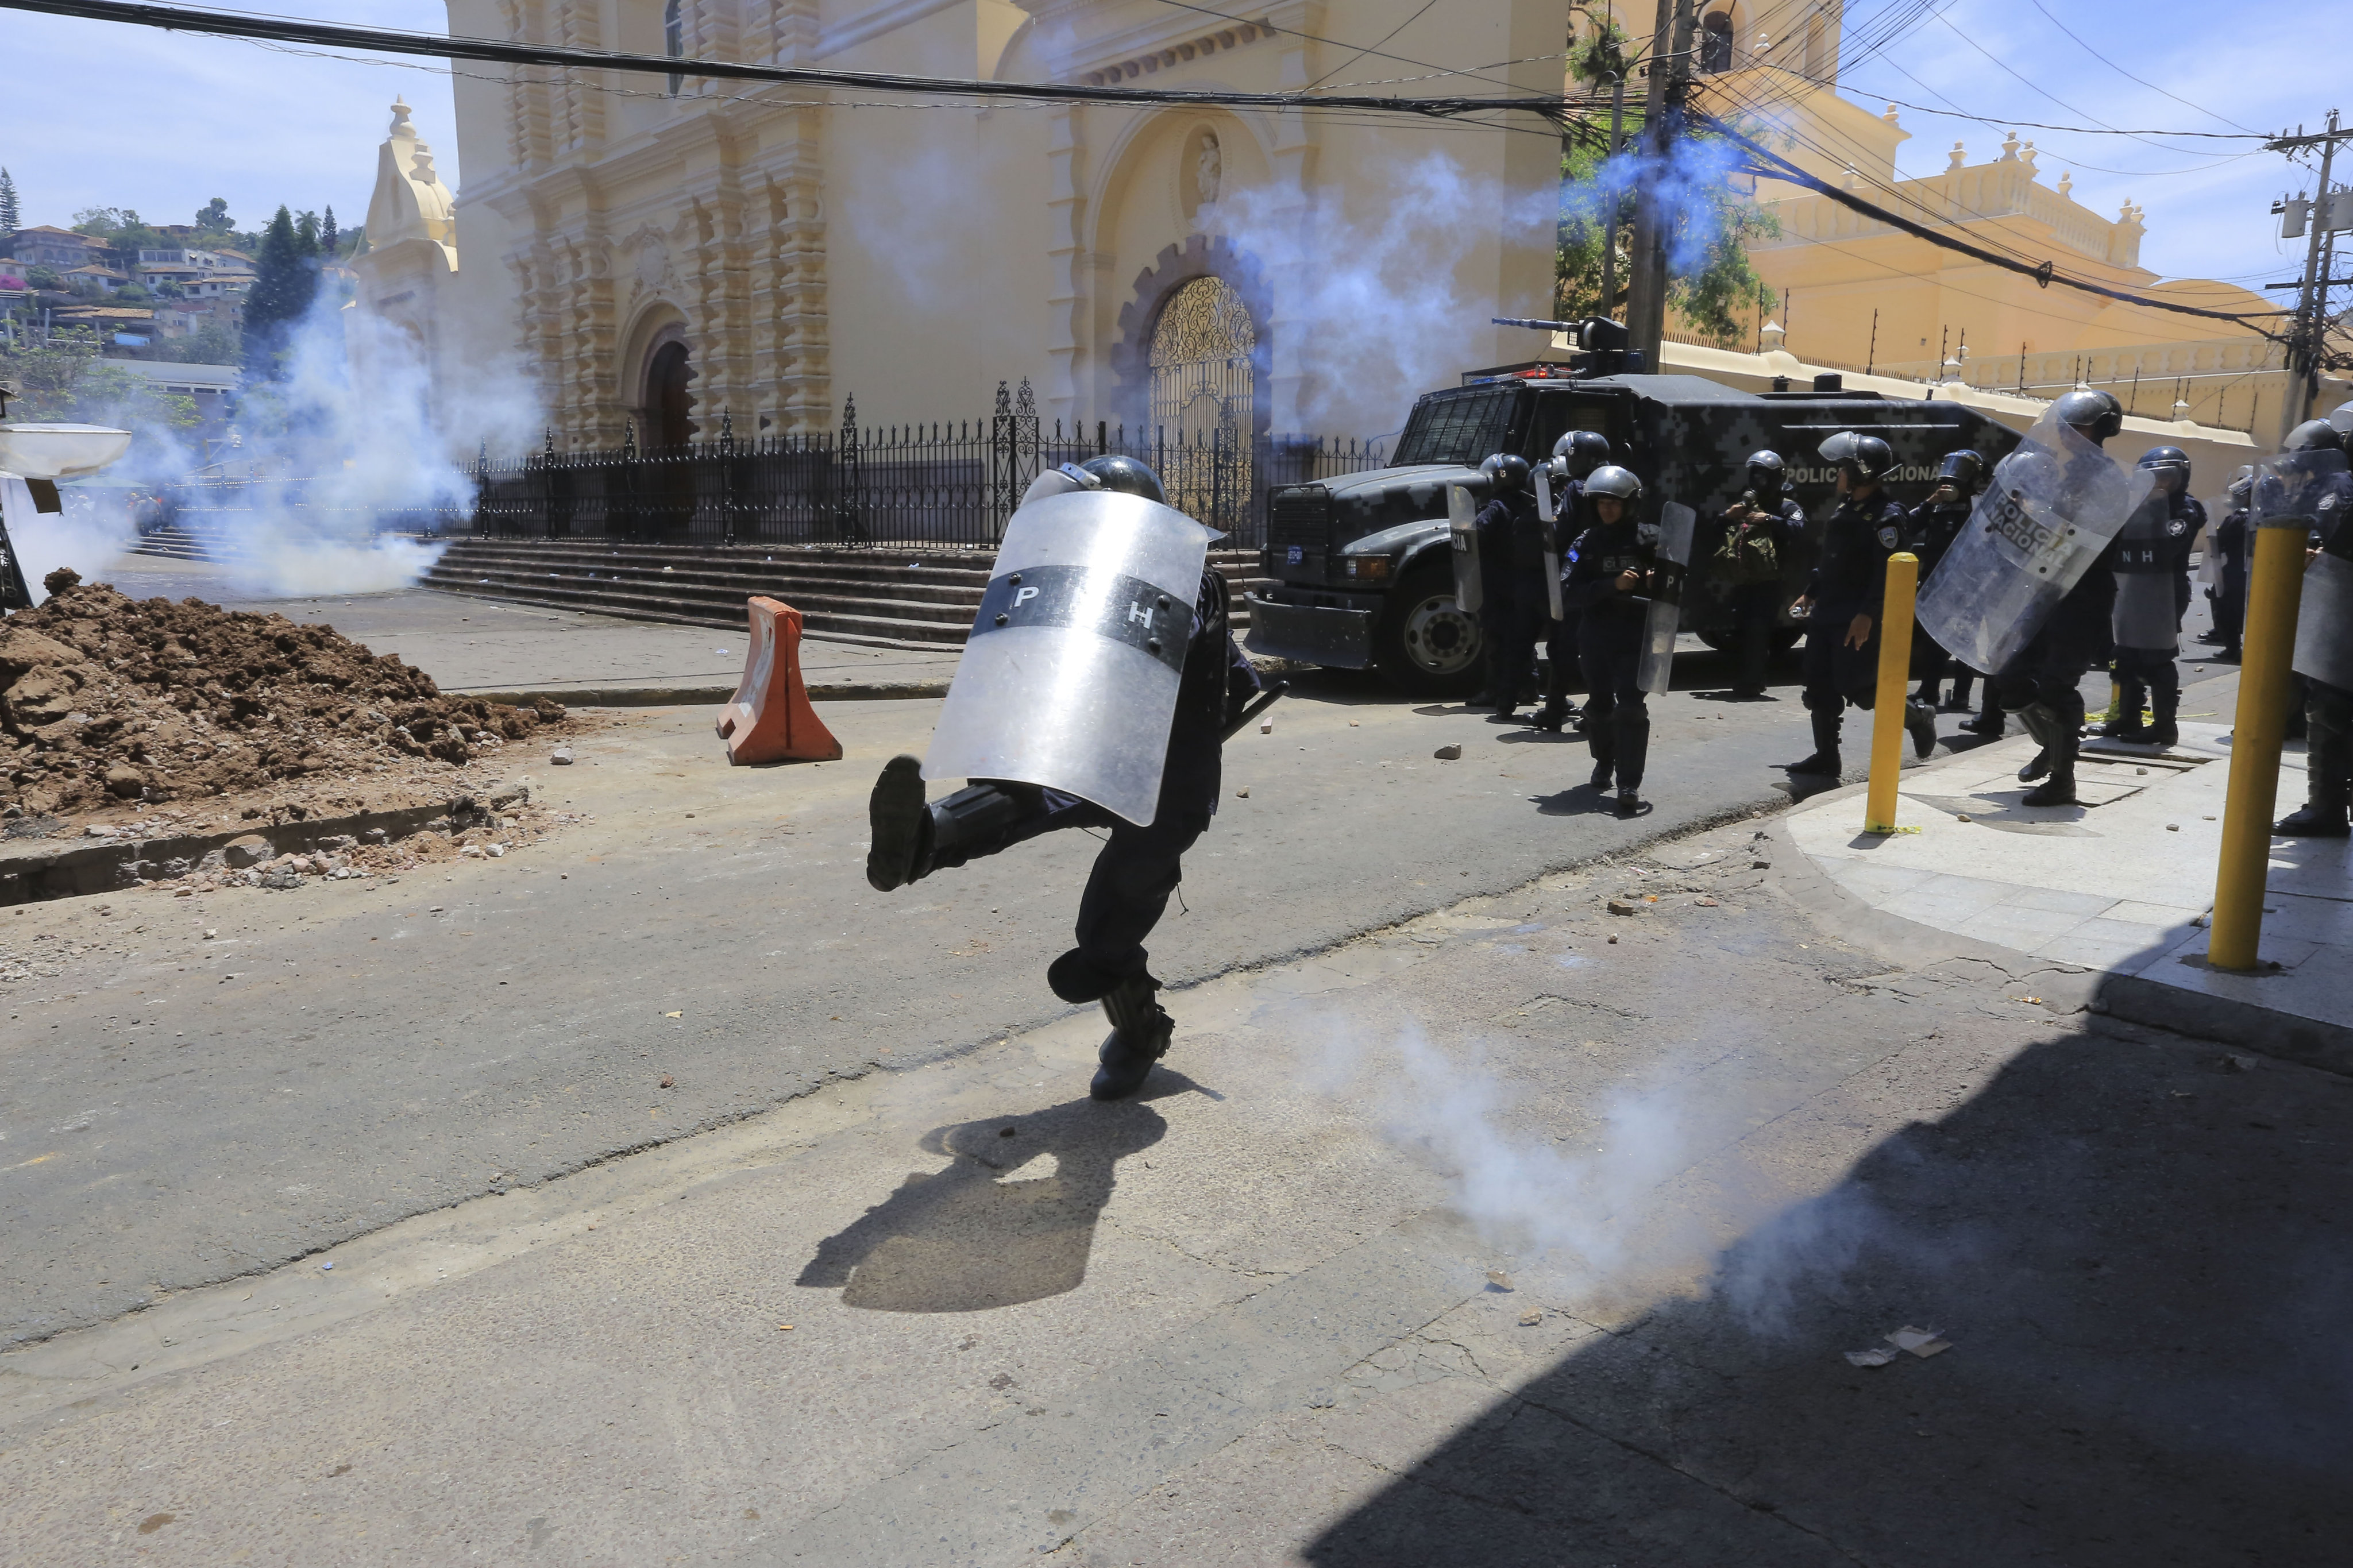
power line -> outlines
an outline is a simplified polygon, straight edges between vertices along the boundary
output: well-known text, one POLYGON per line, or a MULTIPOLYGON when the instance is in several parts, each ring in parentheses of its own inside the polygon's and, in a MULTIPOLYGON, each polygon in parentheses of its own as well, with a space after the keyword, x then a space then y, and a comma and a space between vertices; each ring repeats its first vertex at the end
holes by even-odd
POLYGON ((1204 89, 1139 89, 953 79, 801 66, 772 66, 352 26, 298 18, 267 17, 121 0, 0 0, 1 8, 180 31, 495 64, 607 70, 997 100, 1145 105, 1186 105, 1287 110, 1321 106, 1440 118, 1506 110, 1532 113, 1558 125, 1574 111, 1563 96, 1478 97, 1314 95, 1204 89))
MULTIPOLYGON (((2057 97, 2022 75, 1978 44, 1940 15, 1936 18, 1957 37, 2003 71, 2036 93, 2079 115, 2103 124, 2097 117, 2057 97)), ((2150 146, 2162 146, 2139 133, 2122 132, 2150 146)), ((2193 151, 2175 148, 2163 150, 2183 153, 2193 151)))
MULTIPOLYGON (((1358 58, 1366 55, 1428 68, 1441 69, 1433 62, 1387 53, 1376 47, 1361 47, 1331 37, 1272 25, 1255 16, 1237 15, 1190 3, 1187 0, 1161 0, 1162 4, 1179 9, 1216 17, 1238 25, 1248 25, 1315 42, 1328 44, 1339 48, 1358 48, 1358 58)), ((1513 87, 1513 83, 1485 77, 1465 70, 1465 74, 1493 86, 1513 87)))
MULTIPOLYGON (((2175 130, 2132 131, 2105 128, 2054 124, 1973 114, 1955 107, 1942 110, 1908 102, 1873 91, 1866 95, 1906 110, 1968 121, 2006 129, 2018 128, 2089 135, 2113 135, 2135 138, 2156 136, 2267 142, 2272 138, 2263 133, 2223 133, 2175 130)), ((1890 62, 1891 68, 1903 69, 1890 62)))
POLYGON ((1424 4, 1411 15, 1378 40, 1374 47, 1358 49, 1346 59, 1307 84, 1305 90, 1311 91, 1323 85, 1348 66, 1372 53, 1378 46, 1388 42, 1425 15, 1438 4, 1438 0, 1425 0, 1424 4))
POLYGON ((2236 121, 2180 97, 2125 69, 2103 55, 2069 28, 2039 0, 2031 0, 2036 9, 2063 33, 2103 64, 2137 84, 2149 89, 2223 123, 2231 124, 2242 133, 2248 129, 2236 121))

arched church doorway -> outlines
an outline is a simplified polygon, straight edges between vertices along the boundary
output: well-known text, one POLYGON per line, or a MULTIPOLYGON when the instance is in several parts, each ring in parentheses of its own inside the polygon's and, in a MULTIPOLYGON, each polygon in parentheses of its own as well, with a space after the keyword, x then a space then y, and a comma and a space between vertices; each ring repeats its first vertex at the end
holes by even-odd
POLYGON ((1149 355, 1151 424, 1168 444, 1162 476, 1176 508, 1203 521, 1224 518, 1246 504, 1251 487, 1251 438, 1254 432, 1256 330, 1243 297, 1219 277, 1204 276, 1188 280, 1168 297, 1155 325, 1149 355))
POLYGON ((674 340, 659 344, 649 362, 646 395, 649 445, 661 448, 681 447, 691 441, 693 431, 690 386, 692 375, 689 352, 685 343, 674 340))

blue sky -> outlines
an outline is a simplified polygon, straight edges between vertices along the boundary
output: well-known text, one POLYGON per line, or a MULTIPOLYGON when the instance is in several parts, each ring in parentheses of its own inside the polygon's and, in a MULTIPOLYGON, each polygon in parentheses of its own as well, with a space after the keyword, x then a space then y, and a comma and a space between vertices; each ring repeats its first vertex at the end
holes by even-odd
MULTIPOLYGON (((226 196, 241 226, 258 226, 281 201, 298 208, 332 205, 345 225, 362 218, 392 97, 404 96, 452 186, 462 182, 447 76, 412 65, 322 58, 242 43, 9 12, 0 25, 7 41, 9 103, 0 121, 0 162, 13 172, 29 223, 69 224, 75 210, 99 205, 133 207, 151 221, 185 222, 211 195, 226 196)), ((2339 97, 2351 101, 2342 30, 2316 38, 2313 9, 2270 1, 2234 9, 2179 0, 2041 0, 2112 64, 2094 58, 2028 0, 1953 0, 1941 12, 1847 74, 1846 91, 1877 110, 1886 98, 1993 118, 1995 125, 1905 109, 1904 174, 1936 173, 1957 136, 1976 161, 1993 153, 2010 120, 2183 131, 2274 130, 2300 121, 2316 129, 2339 97)), ((2109 216, 2129 196, 2147 213, 2143 263, 2165 275, 2221 277, 2257 284, 2290 276, 2302 253, 2276 240, 2269 202, 2312 176, 2247 143, 2074 134, 2021 127, 2039 145, 2045 179, 2071 169, 2077 200, 2109 216)), ((310 0, 286 8, 356 23, 427 30, 446 28, 446 12, 433 0, 310 0)), ((1850 0, 1850 28, 1898 0, 1850 0)), ((1325 27, 1354 43, 1346 6, 1330 6, 1325 27)))

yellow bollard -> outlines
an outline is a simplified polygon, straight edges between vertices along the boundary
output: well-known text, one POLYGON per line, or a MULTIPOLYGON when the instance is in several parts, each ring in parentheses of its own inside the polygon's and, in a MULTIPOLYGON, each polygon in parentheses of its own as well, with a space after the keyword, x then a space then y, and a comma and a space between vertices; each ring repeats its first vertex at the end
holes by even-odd
POLYGON ((1880 645, 1864 832, 1877 834, 1894 834, 1905 722, 1918 570, 1916 555, 1900 552, 1888 557, 1879 631, 1880 645))
POLYGON ((2243 625, 2241 683, 2234 723, 2208 961, 2213 968, 2245 972, 2256 970, 2268 862, 2310 519, 2297 517, 2264 520, 2257 531, 2243 625))

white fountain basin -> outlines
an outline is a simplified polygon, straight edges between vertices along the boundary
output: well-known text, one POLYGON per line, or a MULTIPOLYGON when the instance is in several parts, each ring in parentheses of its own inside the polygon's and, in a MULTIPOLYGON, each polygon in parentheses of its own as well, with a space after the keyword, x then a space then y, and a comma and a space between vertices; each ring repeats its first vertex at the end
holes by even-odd
POLYGON ((121 457, 132 439, 131 432, 110 427, 71 424, 0 423, 0 469, 26 479, 57 479, 93 473, 121 457))

